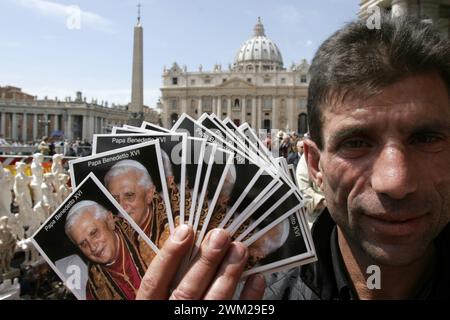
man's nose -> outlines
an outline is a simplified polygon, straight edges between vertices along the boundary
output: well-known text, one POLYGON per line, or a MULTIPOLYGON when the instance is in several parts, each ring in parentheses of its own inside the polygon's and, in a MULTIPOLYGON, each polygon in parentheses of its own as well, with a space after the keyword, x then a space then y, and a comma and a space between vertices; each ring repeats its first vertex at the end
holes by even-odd
POLYGON ((89 249, 92 254, 95 254, 97 250, 98 246, 96 242, 94 241, 88 241, 88 243, 89 249))
POLYGON ((373 166, 371 180, 372 187, 377 193, 384 194, 394 199, 401 199, 417 190, 418 182, 415 176, 416 168, 413 167, 411 156, 408 156, 407 151, 401 146, 386 146, 377 157, 373 166))
POLYGON ((131 208, 130 207, 129 201, 128 201, 123 198, 122 198, 119 203, 126 212, 129 212, 127 211, 131 208))

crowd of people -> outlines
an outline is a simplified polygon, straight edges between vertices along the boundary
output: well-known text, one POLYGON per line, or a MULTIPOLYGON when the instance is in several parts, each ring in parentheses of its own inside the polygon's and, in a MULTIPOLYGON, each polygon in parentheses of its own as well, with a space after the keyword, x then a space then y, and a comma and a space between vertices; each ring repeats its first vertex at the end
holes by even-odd
POLYGON ((279 131, 276 136, 278 141, 273 141, 269 136, 265 141, 267 148, 270 150, 277 146, 279 156, 286 158, 288 165, 293 165, 296 175, 297 185, 303 196, 304 203, 307 208, 307 214, 308 222, 310 227, 325 208, 326 204, 323 192, 318 187, 311 179, 309 175, 306 159, 303 155, 304 153, 304 145, 307 139, 309 139, 309 132, 302 135, 295 132, 287 133, 283 131, 279 131))
POLYGON ((87 141, 83 139, 70 140, 59 137, 52 137, 44 136, 40 141, 34 141, 24 142, 17 140, 11 140, 9 141, 0 134, 0 147, 8 147, 0 150, 0 154, 17 155, 25 155, 32 154, 39 152, 46 156, 51 156, 57 153, 62 154, 65 156, 81 157, 90 155, 92 150, 92 145, 87 141))

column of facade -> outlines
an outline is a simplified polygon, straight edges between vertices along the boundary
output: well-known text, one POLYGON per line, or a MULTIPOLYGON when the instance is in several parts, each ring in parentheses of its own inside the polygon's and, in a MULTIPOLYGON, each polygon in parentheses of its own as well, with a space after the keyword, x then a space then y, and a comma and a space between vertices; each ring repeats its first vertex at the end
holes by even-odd
POLYGON ((256 130, 257 116, 257 101, 256 97, 253 97, 252 100, 252 106, 251 123, 251 127, 255 130, 256 130))
POLYGON ((198 107, 197 118, 198 118, 203 114, 202 105, 202 97, 199 97, 198 100, 198 107))
POLYGON ((16 113, 12 113, 12 140, 14 140, 14 141, 18 139, 17 126, 17 115, 16 113))
POLYGON ((94 121, 93 120, 94 125, 94 129, 92 130, 94 134, 97 133, 101 133, 97 130, 99 130, 98 127, 98 117, 94 116, 93 115, 94 121))
POLYGON ((101 129, 100 133, 106 133, 106 120, 103 116, 101 119, 101 129))
POLYGON ((44 114, 44 135, 47 136, 49 135, 49 123, 48 114, 44 114))
POLYGON ((4 137, 5 137, 5 133, 6 119, 6 114, 7 113, 4 112, 0 113, 1 119, 0 118, 1 133, 3 136, 4 137))
POLYGON ((262 128, 262 112, 263 114, 262 105, 262 97, 258 97, 257 102, 258 100, 257 113, 257 129, 260 130, 258 129, 262 128))
POLYGON ((33 117, 33 139, 34 141, 38 140, 38 114, 35 113, 33 117))
POLYGON ((293 131, 294 129, 295 131, 295 120, 296 118, 294 114, 294 101, 293 97, 288 97, 287 100, 288 111, 288 115, 287 117, 289 130, 293 131))
POLYGON ((67 114, 67 119, 66 123, 65 136, 68 140, 72 140, 73 139, 72 126, 72 116, 69 114, 67 114))
POLYGON ((242 100, 241 117, 241 123, 247 122, 246 121, 246 100, 247 100, 245 96, 244 96, 242 100))
POLYGON ((272 99, 272 123, 271 128, 274 129, 279 129, 278 120, 278 113, 277 98, 275 95, 272 99))
POLYGON ((221 120, 222 118, 222 97, 220 96, 218 97, 217 98, 217 115, 221 120))
POLYGON ((228 102, 227 109, 227 117, 231 119, 232 120, 233 120, 232 113, 232 101, 231 97, 228 97, 227 104, 228 102))
POLYGON ((28 139, 27 134, 27 124, 28 126, 27 119, 27 113, 25 112, 23 113, 22 130, 22 141, 25 143, 27 143, 28 139))
POLYGON ((90 116, 89 119, 90 124, 89 127, 89 134, 87 138, 88 141, 92 141, 93 135, 96 131, 95 126, 95 116, 90 116))
POLYGON ((183 113, 187 113, 187 100, 185 98, 181 98, 181 112, 183 113))
POLYGON ((60 115, 56 114, 54 116, 54 122, 53 127, 55 131, 59 131, 60 130, 59 125, 59 116, 60 115))
POLYGON ((83 115, 82 118, 83 116, 82 123, 82 139, 87 139, 88 137, 88 120, 87 115, 83 115))

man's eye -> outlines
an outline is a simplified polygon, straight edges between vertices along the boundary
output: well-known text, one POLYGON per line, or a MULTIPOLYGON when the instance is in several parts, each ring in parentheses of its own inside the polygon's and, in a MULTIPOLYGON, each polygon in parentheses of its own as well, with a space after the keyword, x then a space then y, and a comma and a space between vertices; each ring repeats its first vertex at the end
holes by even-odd
POLYGON ((360 139, 351 139, 353 140, 348 140, 344 141, 341 145, 341 147, 346 148, 353 149, 366 148, 371 146, 365 141, 360 139))
POLYGON ((90 234, 92 238, 93 238, 97 237, 99 233, 98 234, 98 229, 94 229, 90 234))
POLYGON ((424 144, 428 144, 436 142, 437 142, 441 139, 437 136, 433 135, 422 135, 424 136, 419 136, 414 138, 412 142, 415 143, 424 144))
POLYGON ((422 134, 420 135, 414 136, 410 142, 413 145, 423 152, 437 152, 442 151, 445 147, 447 139, 445 136, 437 134, 422 134))
POLYGON ((134 200, 135 196, 135 193, 129 192, 130 193, 125 193, 124 198, 129 201, 130 201, 134 200))

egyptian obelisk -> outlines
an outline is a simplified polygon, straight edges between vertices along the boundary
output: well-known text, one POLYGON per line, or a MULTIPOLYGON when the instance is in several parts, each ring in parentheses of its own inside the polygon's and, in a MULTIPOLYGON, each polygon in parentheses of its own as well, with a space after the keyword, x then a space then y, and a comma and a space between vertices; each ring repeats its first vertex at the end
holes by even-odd
POLYGON ((132 81, 132 92, 131 103, 129 109, 130 112, 129 117, 129 124, 133 126, 140 126, 144 119, 143 110, 143 29, 141 23, 141 4, 138 4, 138 14, 137 23, 134 29, 134 37, 133 58, 132 81))

